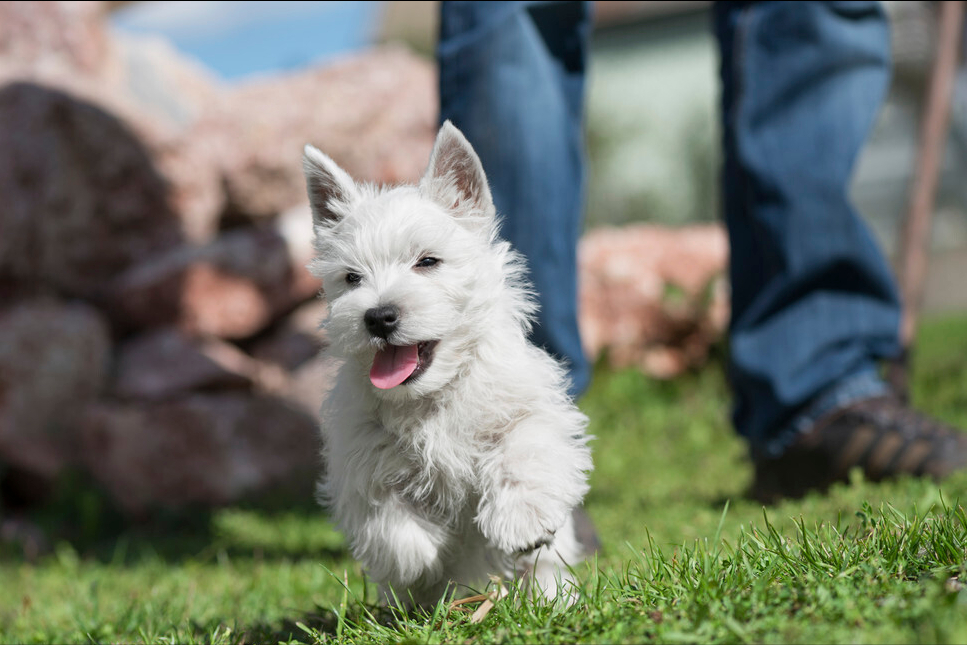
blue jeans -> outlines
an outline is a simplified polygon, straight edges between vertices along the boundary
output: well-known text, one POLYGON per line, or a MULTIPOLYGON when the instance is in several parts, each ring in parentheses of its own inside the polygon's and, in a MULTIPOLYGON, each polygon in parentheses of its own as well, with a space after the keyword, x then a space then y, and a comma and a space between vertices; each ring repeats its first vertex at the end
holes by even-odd
POLYGON ((524 255, 541 306, 531 338, 568 365, 572 394, 576 396, 588 386, 590 367, 582 350, 577 321, 576 245, 581 231, 585 183, 583 124, 585 65, 590 28, 590 3, 576 2, 442 2, 439 44, 441 121, 450 119, 466 136, 478 154, 487 175, 498 214, 502 216, 501 235, 524 255))
MULTIPOLYGON (((719 2, 713 12, 721 56, 723 139, 723 206, 731 247, 732 317, 730 327, 730 379, 735 398, 733 423, 757 455, 776 456, 819 416, 836 407, 887 391, 876 370, 879 360, 899 354, 899 299, 888 265, 846 196, 853 166, 890 82, 889 28, 881 7, 875 2, 719 2)), ((527 257, 543 308, 536 340, 570 363, 577 394, 586 382, 588 369, 577 334, 574 248, 579 230, 584 180, 582 139, 583 89, 590 12, 585 2, 442 2, 440 46, 441 119, 450 119, 463 130, 480 154, 504 223, 503 234, 527 257)))

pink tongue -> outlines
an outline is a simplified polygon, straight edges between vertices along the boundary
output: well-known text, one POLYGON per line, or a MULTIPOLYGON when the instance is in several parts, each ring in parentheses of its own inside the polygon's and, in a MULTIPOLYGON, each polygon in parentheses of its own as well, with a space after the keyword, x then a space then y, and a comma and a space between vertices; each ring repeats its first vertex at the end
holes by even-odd
POLYGON ((398 346, 388 345, 383 349, 378 351, 375 357, 370 374, 371 381, 379 389, 389 389, 397 386, 407 379, 416 369, 418 365, 418 350, 416 345, 410 346, 398 346))

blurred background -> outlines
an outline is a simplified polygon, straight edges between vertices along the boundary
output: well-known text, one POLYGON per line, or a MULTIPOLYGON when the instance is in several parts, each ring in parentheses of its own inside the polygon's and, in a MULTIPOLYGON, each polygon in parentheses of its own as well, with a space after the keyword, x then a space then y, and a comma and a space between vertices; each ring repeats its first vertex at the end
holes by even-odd
MULTIPOLYGON (((316 328, 325 311, 317 282, 303 269, 311 254, 310 218, 301 175, 301 148, 308 141, 326 152, 357 178, 379 182, 413 181, 423 173, 436 129, 435 2, 0 2, 0 487, 3 536, 40 549, 41 539, 16 518, 44 503, 65 480, 91 483, 128 517, 144 517, 159 508, 217 505, 283 490, 308 496, 318 471, 316 411, 332 370, 316 355, 326 339, 316 328)), ((597 2, 587 112, 588 152, 591 170, 585 235, 580 248, 582 327, 587 353, 617 366, 635 366, 658 379, 704 365, 727 323, 726 241, 718 220, 718 64, 707 2, 597 2)), ((932 3, 889 1, 896 65, 892 91, 854 177, 852 195, 887 252, 894 257, 914 164, 927 77, 935 53, 936 15, 932 3)), ((967 72, 958 79, 934 216, 925 312, 967 311, 967 182, 967 72)))

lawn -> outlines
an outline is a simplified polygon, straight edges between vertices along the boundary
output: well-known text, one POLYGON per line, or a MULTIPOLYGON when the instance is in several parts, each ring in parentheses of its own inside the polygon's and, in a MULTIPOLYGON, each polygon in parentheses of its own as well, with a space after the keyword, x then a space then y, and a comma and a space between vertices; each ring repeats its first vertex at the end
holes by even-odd
MULTIPOLYGON (((164 515, 134 524, 121 518, 95 490, 81 481, 64 482, 53 504, 36 519, 50 531, 54 551, 33 563, 25 562, 7 546, 0 560, 0 642, 302 642, 306 643, 405 642, 967 642, 967 514, 967 474, 957 474, 939 487, 927 481, 906 480, 876 485, 857 479, 826 494, 765 508, 743 497, 752 473, 743 445, 728 426, 729 395, 718 359, 702 370, 670 382, 654 382, 634 372, 597 371, 593 387, 580 403, 592 420, 596 468, 586 506, 600 530, 605 548, 596 561, 579 567, 584 597, 569 610, 534 602, 499 602, 481 623, 470 623, 470 612, 439 607, 432 615, 397 616, 376 606, 374 589, 345 551, 343 539, 309 497, 268 499, 213 511, 164 515)), ((967 317, 929 321, 920 335, 915 358, 914 400, 923 410, 967 429, 967 317)))

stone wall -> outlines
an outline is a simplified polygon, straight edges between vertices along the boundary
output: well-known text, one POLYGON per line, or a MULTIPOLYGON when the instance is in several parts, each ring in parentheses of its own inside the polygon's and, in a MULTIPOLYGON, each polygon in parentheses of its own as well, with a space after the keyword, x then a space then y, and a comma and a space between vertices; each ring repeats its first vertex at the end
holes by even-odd
MULTIPOLYGON (((227 503, 280 484, 312 481, 319 473, 317 411, 333 369, 318 357, 325 339, 317 327, 325 312, 318 282, 304 269, 311 255, 311 223, 301 171, 301 149, 308 141, 326 152, 356 178, 383 183, 413 181, 423 173, 436 129, 436 75, 432 64, 400 48, 379 48, 324 66, 227 87, 162 41, 115 36, 108 28, 100 2, 0 3, 0 482, 8 508, 72 467, 90 473, 128 513, 142 514, 156 507, 227 503)), ((615 366, 633 365, 664 378, 701 363, 724 323, 724 237, 717 227, 678 231, 640 227, 589 233, 580 246, 582 323, 589 355, 608 354, 615 366)))
POLYGON ((112 35, 99 2, 0 3, 0 449, 0 465, 7 480, 29 472, 31 482, 50 482, 67 468, 83 468, 127 511, 140 514, 154 507, 229 502, 276 485, 314 479, 319 472, 317 411, 331 371, 317 357, 325 338, 317 327, 325 312, 317 281, 304 269, 311 252, 311 223, 301 171, 301 149, 307 141, 325 150, 358 178, 376 182, 412 181, 422 173, 435 133, 435 72, 428 63, 401 49, 378 49, 326 66, 229 88, 163 43, 112 35))

